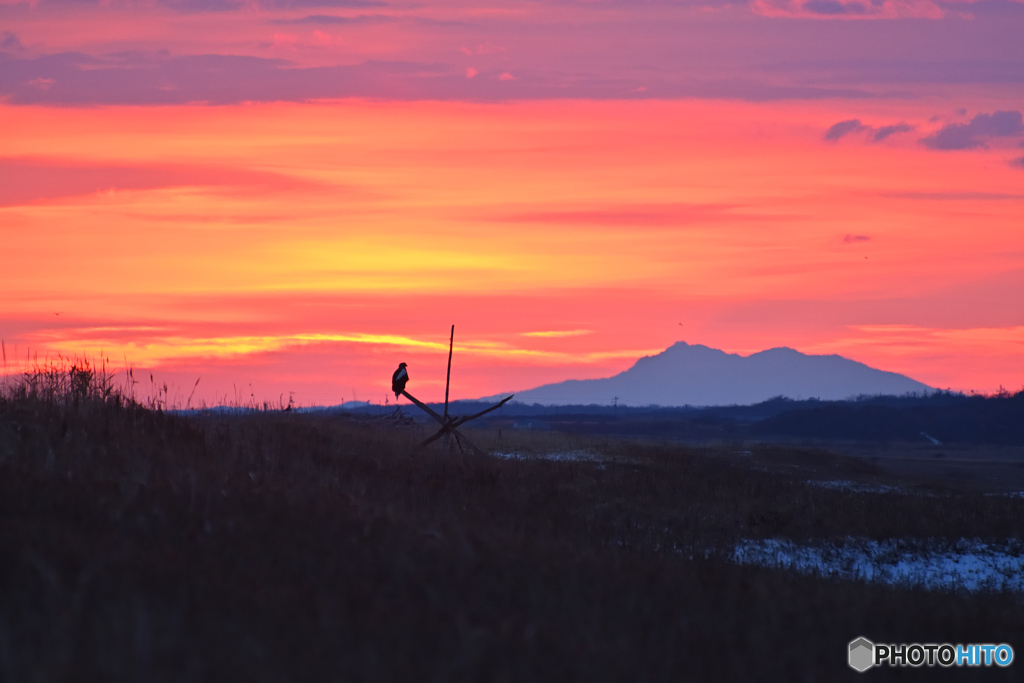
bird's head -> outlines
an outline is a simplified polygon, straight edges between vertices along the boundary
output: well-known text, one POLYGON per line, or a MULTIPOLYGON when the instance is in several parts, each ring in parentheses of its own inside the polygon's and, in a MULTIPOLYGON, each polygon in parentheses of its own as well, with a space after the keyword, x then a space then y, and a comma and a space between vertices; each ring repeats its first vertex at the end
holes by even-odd
POLYGON ((407 364, 403 362, 399 364, 399 368, 403 368, 407 367, 407 364))

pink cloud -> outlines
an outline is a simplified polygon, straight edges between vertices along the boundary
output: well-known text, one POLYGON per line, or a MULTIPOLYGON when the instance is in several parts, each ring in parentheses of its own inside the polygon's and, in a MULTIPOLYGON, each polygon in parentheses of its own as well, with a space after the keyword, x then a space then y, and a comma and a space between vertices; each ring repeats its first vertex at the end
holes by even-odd
POLYGON ((480 55, 494 54, 499 53, 506 52, 506 48, 501 46, 494 45, 488 42, 477 46, 473 52, 473 54, 480 55))
POLYGON ((463 46, 459 48, 461 52, 468 56, 474 56, 496 54, 506 52, 506 48, 501 46, 497 46, 490 43, 485 43, 473 48, 463 46))
POLYGON ((339 37, 335 37, 323 31, 317 30, 312 31, 314 42, 319 45, 336 45, 345 42, 339 37))
POLYGON ((753 221, 760 223, 789 219, 789 216, 758 214, 742 211, 742 207, 729 204, 706 204, 666 203, 662 204, 625 204, 585 207, 577 209, 560 208, 518 212, 500 213, 473 217, 473 220, 485 220, 529 224, 537 223, 555 225, 564 229, 573 227, 590 228, 597 226, 619 227, 623 226, 672 229, 686 226, 712 223, 753 221))
POLYGON ((479 73, 477 69, 471 67, 467 67, 465 71, 467 79, 471 79, 475 77, 479 73))
POLYGON ((499 75, 498 79, 504 81, 517 80, 517 78, 508 72, 504 72, 499 75))
POLYGON ((193 186, 258 188, 259 192, 311 187, 310 183, 281 174, 212 166, 163 164, 131 165, 87 164, 60 160, 25 158, 0 158, 0 175, 6 179, 0 186, 0 206, 15 206, 49 200, 88 195, 111 190, 145 190, 169 187, 193 186))
POLYGON ((900 19, 911 18, 942 19, 947 15, 946 11, 932 0, 886 0, 877 4, 868 0, 752 0, 751 11, 762 16, 813 19, 900 19))
POLYGON ((294 50, 297 43, 298 43, 298 39, 295 35, 280 33, 276 33, 272 35, 271 48, 285 48, 294 50))

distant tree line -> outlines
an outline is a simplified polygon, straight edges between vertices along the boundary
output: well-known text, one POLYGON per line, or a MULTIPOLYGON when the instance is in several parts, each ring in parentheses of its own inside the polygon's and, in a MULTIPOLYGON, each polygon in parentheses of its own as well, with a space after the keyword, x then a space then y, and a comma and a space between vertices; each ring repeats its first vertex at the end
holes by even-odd
POLYGON ((1013 445, 1024 445, 1024 391, 1014 394, 1004 391, 988 396, 943 391, 924 395, 886 396, 862 396, 847 401, 797 400, 780 397, 749 406, 677 407, 619 407, 617 412, 609 406, 552 406, 509 404, 486 422, 494 427, 516 428, 528 423, 530 429, 551 429, 572 433, 690 439, 740 438, 770 436, 879 441, 920 441, 932 438, 942 442, 1013 445))
POLYGON ((915 401, 905 404, 877 401, 830 402, 814 407, 805 407, 783 412, 751 424, 748 431, 753 435, 782 435, 819 438, 916 441, 928 436, 943 442, 1024 445, 1024 390, 1015 394, 1001 392, 993 396, 938 395, 935 401, 915 401))

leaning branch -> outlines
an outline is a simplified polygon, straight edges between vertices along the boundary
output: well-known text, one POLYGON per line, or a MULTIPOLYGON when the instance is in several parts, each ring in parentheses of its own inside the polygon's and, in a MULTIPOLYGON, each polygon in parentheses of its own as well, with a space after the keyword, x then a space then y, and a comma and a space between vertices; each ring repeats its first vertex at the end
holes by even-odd
POLYGON ((503 406, 504 404, 512 399, 515 395, 510 395, 497 404, 478 413, 473 415, 459 418, 453 423, 452 427, 457 427, 467 422, 482 416, 503 406))
POLYGON ((446 420, 428 406, 414 397, 406 391, 402 389, 401 394, 411 401, 420 408, 429 414, 443 426, 447 426, 446 420))

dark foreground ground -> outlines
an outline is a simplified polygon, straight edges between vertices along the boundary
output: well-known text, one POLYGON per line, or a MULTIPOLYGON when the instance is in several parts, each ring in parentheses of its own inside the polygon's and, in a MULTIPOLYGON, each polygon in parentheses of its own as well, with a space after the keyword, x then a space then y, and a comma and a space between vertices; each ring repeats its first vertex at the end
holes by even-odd
POLYGON ((1020 680, 1024 659, 1005 670, 876 669, 859 675, 846 666, 846 644, 861 634, 877 642, 1010 643, 1024 657, 1024 605, 1018 595, 962 595, 881 587, 732 564, 720 558, 738 539, 975 539, 1000 542, 1020 537, 1024 501, 901 475, 868 460, 817 447, 747 443, 706 447, 549 433, 469 432, 481 447, 508 453, 586 452, 595 460, 485 457, 418 450, 422 427, 332 416, 271 413, 184 417, 164 414, 83 394, 0 400, 0 679, 7 681, 655 681, 712 680, 831 681, 879 679, 1020 680), (905 483, 921 495, 842 491, 807 484, 807 478, 905 483))

